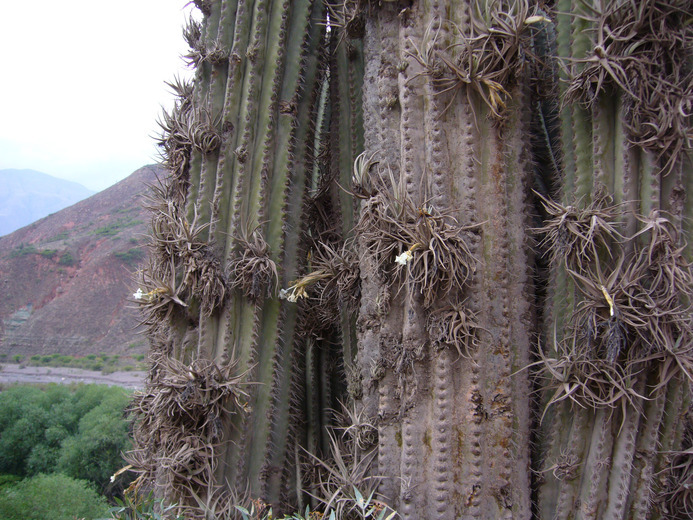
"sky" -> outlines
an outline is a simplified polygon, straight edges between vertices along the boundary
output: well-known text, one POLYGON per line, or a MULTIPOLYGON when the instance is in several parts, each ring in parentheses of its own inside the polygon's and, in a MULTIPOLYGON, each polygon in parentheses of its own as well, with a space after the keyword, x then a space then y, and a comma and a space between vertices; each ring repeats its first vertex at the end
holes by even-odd
POLYGON ((180 56, 188 50, 182 36, 183 23, 192 14, 198 18, 199 13, 184 0, 120 0, 114 3, 95 0, 34 0, 2 2, 0 19, 0 48, 3 52, 0 80, 0 168, 33 169, 57 177, 77 182, 94 191, 99 191, 126 177, 140 167, 157 161, 158 156, 154 138, 159 132, 156 122, 164 107, 172 107, 174 97, 166 83, 176 76, 191 77, 192 73, 180 56))

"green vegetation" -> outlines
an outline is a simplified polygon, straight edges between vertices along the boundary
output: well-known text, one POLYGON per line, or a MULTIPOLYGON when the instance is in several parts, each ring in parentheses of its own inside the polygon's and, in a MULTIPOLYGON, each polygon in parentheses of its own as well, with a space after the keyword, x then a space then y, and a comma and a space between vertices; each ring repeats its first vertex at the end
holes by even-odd
POLYGON ((128 219, 118 219, 117 221, 109 223, 105 225, 95 229, 90 233, 101 236, 114 236, 124 229, 138 225, 143 223, 143 221, 135 219, 132 220, 128 219))
POLYGON ((126 493, 123 499, 116 498, 115 500, 117 507, 111 508, 110 512, 114 520, 183 520, 183 517, 172 517, 172 512, 176 509, 177 505, 165 505, 164 500, 155 498, 151 491, 146 497, 137 496, 131 497, 126 493))
POLYGON ((71 252, 65 251, 61 253, 56 249, 45 249, 39 250, 33 245, 27 245, 21 244, 9 253, 9 258, 22 258, 29 255, 40 255, 45 258, 49 259, 53 259, 57 253, 61 255, 58 260, 58 264, 62 266, 71 266, 76 262, 71 252))
MULTIPOLYGON (((85 370, 102 371, 105 373, 110 373, 121 370, 129 371, 136 370, 146 370, 147 367, 142 363, 145 356, 142 354, 127 356, 121 359, 121 356, 117 354, 110 356, 106 354, 89 354, 82 357, 73 356, 54 353, 55 354, 37 355, 32 355, 28 360, 28 365, 33 366, 64 367, 84 369, 85 370), (132 361, 138 362, 137 366, 133 366, 132 361)), ((13 358, 15 363, 19 363, 23 360, 23 356, 18 355, 13 358)))
POLYGON ((43 474, 23 480, 15 485, 8 484, 0 487, 0 517, 4 520, 73 520, 77 518, 88 520, 104 517, 108 510, 106 500, 90 487, 86 481, 74 479, 62 474, 54 474, 48 475, 43 474))
POLYGON ((122 466, 121 453, 129 448, 127 424, 122 417, 130 396, 124 389, 93 385, 66 386, 51 384, 43 388, 29 386, 14 386, 0 393, 0 474, 14 475, 21 478, 33 477, 41 473, 62 473, 73 478, 87 480, 99 490, 105 490, 110 481, 110 476, 122 466))
POLYGON ((9 255, 9 258, 20 258, 32 254, 37 254, 38 252, 34 245, 26 245, 22 244, 12 250, 9 255))
POLYGON ((59 261, 58 260, 59 265, 66 266, 72 266, 75 262, 75 260, 73 256, 69 251, 65 251, 65 252, 61 254, 59 261))
POLYGON ((145 255, 141 248, 132 248, 127 251, 123 252, 118 252, 114 253, 115 257, 131 267, 137 265, 143 259, 145 255))
POLYGON ((48 242, 54 242, 64 240, 68 238, 69 237, 69 233, 67 231, 63 231, 48 239, 48 242))

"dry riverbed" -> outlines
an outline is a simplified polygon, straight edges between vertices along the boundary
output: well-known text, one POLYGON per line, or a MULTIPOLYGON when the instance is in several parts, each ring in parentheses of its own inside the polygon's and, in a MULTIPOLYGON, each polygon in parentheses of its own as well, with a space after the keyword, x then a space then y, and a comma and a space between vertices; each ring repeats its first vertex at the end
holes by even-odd
POLYGON ((97 371, 91 371, 82 369, 65 367, 40 367, 28 366, 22 367, 16 364, 1 364, 0 369, 0 384, 19 383, 58 383, 62 384, 81 383, 103 384, 110 386, 118 386, 131 389, 142 389, 147 372, 137 371, 123 371, 107 374, 97 371))

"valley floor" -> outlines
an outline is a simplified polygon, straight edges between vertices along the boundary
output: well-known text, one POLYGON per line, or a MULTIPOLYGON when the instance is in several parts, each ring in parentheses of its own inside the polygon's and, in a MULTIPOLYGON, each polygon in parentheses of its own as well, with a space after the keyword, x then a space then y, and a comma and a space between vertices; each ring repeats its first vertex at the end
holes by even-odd
POLYGON ((85 383, 102 384, 110 386, 118 386, 130 389, 142 389, 147 372, 135 371, 124 371, 107 374, 97 371, 92 371, 74 368, 62 367, 40 367, 28 366, 22 367, 17 364, 1 364, 0 369, 0 384, 23 383, 59 383, 63 384, 78 383, 85 383))

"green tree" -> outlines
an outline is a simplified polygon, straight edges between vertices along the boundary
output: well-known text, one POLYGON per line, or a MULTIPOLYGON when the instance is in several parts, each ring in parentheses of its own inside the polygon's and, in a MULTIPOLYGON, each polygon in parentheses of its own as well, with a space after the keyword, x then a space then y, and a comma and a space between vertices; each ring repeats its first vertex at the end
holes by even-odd
POLYGON ((45 475, 41 474, 24 480, 16 484, 0 487, 0 518, 7 520, 73 520, 77 518, 91 520, 106 517, 108 509, 105 499, 92 490, 86 481, 76 480, 61 474, 45 475))
POLYGON ((124 417, 124 411, 129 401, 129 394, 124 389, 93 385, 82 385, 75 387, 52 384, 43 389, 30 386, 16 386, 0 393, 0 472, 24 477, 44 473, 62 472, 71 477, 88 480, 100 490, 107 486, 110 476, 123 465, 121 454, 129 448, 128 424, 124 417))
POLYGON ((108 395, 98 406, 89 411, 81 417, 76 434, 64 440, 61 446, 57 469, 69 476, 78 479, 88 480, 96 485, 98 489, 104 489, 113 473, 122 466, 122 454, 129 449, 128 436, 128 423, 124 420, 123 411, 127 404, 129 397, 122 393, 108 395))

